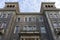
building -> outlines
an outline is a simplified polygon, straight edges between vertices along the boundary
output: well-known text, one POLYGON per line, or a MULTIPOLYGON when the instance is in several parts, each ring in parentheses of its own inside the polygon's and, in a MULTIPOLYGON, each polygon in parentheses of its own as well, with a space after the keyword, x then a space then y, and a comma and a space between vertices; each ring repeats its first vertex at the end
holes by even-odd
POLYGON ((32 12, 27 12, 23 13, 25 12, 20 12, 19 10, 19 6, 18 2, 5 2, 5 7, 1 9, 0 10, 0 40, 60 40, 60 35, 59 37, 60 33, 60 9, 56 8, 55 6, 55 2, 42 2, 41 5, 41 9, 39 13, 35 12, 34 13, 32 12))

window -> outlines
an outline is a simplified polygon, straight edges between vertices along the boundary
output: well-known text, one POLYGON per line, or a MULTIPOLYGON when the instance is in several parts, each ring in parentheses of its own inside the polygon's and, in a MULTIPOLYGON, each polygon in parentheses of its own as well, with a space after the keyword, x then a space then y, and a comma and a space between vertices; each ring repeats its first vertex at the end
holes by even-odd
POLYGON ((39 20, 39 22, 43 22, 43 17, 40 17, 39 20))
POLYGON ((14 30, 14 33, 19 33, 20 29, 19 25, 18 27, 17 25, 14 30))
POLYGON ((4 22, 3 24, 2 22, 1 28, 6 28, 6 22, 4 22))
POLYGON ((50 18, 53 18, 53 16, 51 12, 49 15, 50 18))
POLYGON ((2 13, 0 11, 0 18, 2 18, 2 13))
POLYGON ((17 18, 17 22, 20 22, 21 19, 19 18, 17 18))
POLYGON ((47 6, 50 7, 50 5, 47 6))
POLYGON ((13 9, 15 6, 16 5, 13 5, 13 9))
POLYGON ((12 7, 12 5, 9 6, 12 7))
POLYGON ((57 14, 53 14, 53 17, 56 18, 57 18, 57 14))
POLYGON ((44 6, 47 7, 47 5, 44 6))
POLYGON ((2 36, 1 34, 0 36, 0 40, 1 40, 2 36))
POLYGON ((59 25, 60 27, 60 23, 59 21, 59 25))
POLYGON ((58 27, 57 23, 53 23, 54 28, 57 28, 58 27))
POLYGON ((27 17, 25 17, 25 22, 27 22, 27 17))
POLYGON ((41 29, 41 33, 46 33, 46 30, 44 26, 41 26, 40 29, 41 29))
POLYGON ((32 30, 32 26, 28 26, 28 30, 31 31, 32 30))
POLYGON ((9 5, 6 6, 9 7, 9 5))
POLYGON ((7 14, 3 14, 3 18, 7 18, 8 15, 7 14))
POLYGON ((31 17, 29 17, 29 23, 31 21, 31 17))
POLYGON ((36 21, 36 18, 34 17, 32 17, 32 21, 36 21))
POLYGON ((33 30, 36 30, 36 26, 33 26, 33 30))
POLYGON ((53 7, 53 5, 50 6, 53 7))
POLYGON ((36 30, 36 26, 25 26, 24 25, 23 30, 29 31, 36 30))
POLYGON ((25 26, 24 25, 23 30, 27 30, 27 26, 25 26))

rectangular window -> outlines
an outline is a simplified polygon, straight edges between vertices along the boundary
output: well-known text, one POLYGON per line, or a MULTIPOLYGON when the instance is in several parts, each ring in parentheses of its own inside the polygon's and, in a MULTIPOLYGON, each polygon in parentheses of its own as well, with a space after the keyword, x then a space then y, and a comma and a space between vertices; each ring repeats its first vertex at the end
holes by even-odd
POLYGON ((9 16, 7 14, 3 14, 3 18, 7 18, 9 16))
POLYGON ((36 30, 36 26, 33 26, 33 30, 36 30))
POLYGON ((39 17, 39 22, 43 22, 43 17, 39 17))
POLYGON ((0 11, 0 18, 2 18, 2 13, 0 11))
POLYGON ((32 26, 28 26, 28 31, 31 31, 32 30, 32 26))
POLYGON ((49 17, 52 18, 53 18, 53 16, 50 12, 49 17))
POLYGON ((6 24, 7 25, 5 21, 3 24, 2 22, 1 28, 6 28, 6 24))
POLYGON ((17 25, 14 30, 14 33, 19 33, 20 29, 19 25, 18 27, 17 25))
POLYGON ((24 25, 23 30, 27 30, 27 26, 25 26, 24 25))
POLYGON ((59 18, 57 16, 57 14, 53 14, 54 19, 55 18, 59 18))
POLYGON ((17 22, 20 22, 21 19, 19 18, 17 18, 17 22))
POLYGON ((45 27, 41 26, 40 29, 41 29, 41 33, 46 33, 46 31, 45 27))
POLYGON ((27 17, 25 17, 25 22, 27 22, 27 17))
POLYGON ((30 16, 29 18, 29 22, 32 20, 30 16))
POLYGON ((34 17, 32 17, 32 21, 36 21, 36 18, 34 17))
POLYGON ((57 22, 55 21, 53 21, 53 24, 54 28, 57 28, 58 26, 57 22))

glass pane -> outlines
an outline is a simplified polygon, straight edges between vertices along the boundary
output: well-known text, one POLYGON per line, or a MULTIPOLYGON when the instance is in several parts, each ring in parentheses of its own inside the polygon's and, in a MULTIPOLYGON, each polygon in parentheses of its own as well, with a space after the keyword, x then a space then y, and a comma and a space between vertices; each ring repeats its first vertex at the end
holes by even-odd
POLYGON ((45 27, 40 27, 41 31, 41 33, 46 33, 46 31, 45 27))
POLYGON ((19 33, 20 29, 19 25, 18 27, 17 25, 14 30, 14 33, 19 33))
POLYGON ((27 21, 27 16, 25 19, 26 23, 27 21))
POLYGON ((31 17, 29 17, 29 21, 31 21, 31 17))

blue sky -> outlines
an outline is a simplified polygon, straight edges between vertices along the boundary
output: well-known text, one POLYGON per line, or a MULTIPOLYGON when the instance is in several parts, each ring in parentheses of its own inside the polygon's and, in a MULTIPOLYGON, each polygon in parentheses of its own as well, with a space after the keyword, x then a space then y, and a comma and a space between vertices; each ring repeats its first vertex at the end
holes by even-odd
POLYGON ((3 8, 5 4, 5 2, 19 2, 20 11, 23 12, 39 12, 40 10, 40 8, 41 4, 40 6, 41 2, 56 2, 56 4, 55 4, 57 8, 60 8, 60 0, 0 0, 0 8, 3 8))

